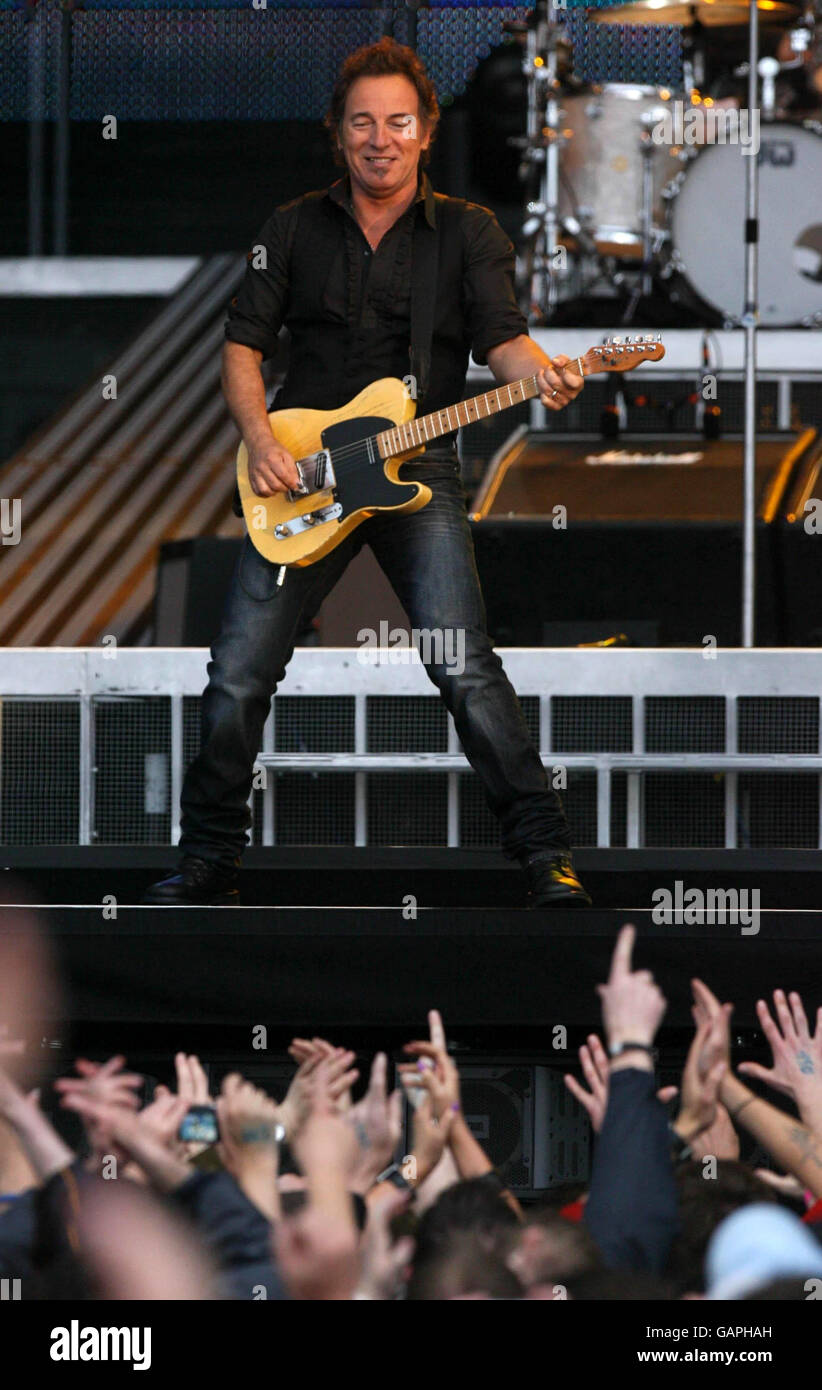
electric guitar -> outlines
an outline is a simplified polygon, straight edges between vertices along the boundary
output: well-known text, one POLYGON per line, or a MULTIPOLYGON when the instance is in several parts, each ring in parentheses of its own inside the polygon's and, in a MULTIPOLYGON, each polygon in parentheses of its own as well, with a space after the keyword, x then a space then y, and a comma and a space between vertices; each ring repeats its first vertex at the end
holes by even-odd
MULTIPOLYGON (((398 479, 398 468, 439 437, 539 395, 535 375, 496 388, 442 410, 414 419, 416 406, 407 386, 398 377, 376 380, 340 409, 332 411, 291 408, 269 414, 273 437, 293 456, 303 486, 264 498, 253 492, 248 475, 248 452, 242 443, 237 456, 238 483, 244 516, 253 545, 269 562, 286 566, 308 566, 333 550, 352 530, 377 512, 409 513, 425 506, 433 495, 427 485, 398 479)), ((634 338, 610 339, 575 360, 585 376, 608 372, 627 372, 646 361, 659 361, 666 353, 658 334, 634 338)))

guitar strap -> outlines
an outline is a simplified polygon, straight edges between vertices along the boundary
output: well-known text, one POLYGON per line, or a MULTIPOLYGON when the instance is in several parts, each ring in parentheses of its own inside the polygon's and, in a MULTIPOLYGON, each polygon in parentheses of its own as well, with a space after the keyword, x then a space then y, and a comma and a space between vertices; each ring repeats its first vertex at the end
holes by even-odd
POLYGON ((416 380, 416 403, 418 412, 430 387, 431 353, 437 280, 440 221, 443 215, 443 202, 437 202, 437 230, 432 229, 425 217, 419 217, 414 229, 413 242, 409 357, 411 374, 416 380))

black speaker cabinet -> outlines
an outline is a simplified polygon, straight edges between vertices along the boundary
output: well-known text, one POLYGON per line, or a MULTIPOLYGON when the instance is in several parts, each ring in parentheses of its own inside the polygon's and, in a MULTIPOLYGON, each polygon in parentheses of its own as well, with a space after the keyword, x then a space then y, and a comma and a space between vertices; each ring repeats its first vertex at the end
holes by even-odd
MULTIPOLYGON (((498 645, 548 645, 557 639, 558 624, 566 628, 568 644, 606 640, 624 634, 632 645, 699 645, 710 635, 723 647, 741 644, 743 472, 743 442, 735 438, 707 441, 698 435, 636 436, 605 441, 599 436, 562 437, 521 428, 491 462, 471 508, 473 535, 491 635, 498 645)), ((756 573, 757 643, 782 646, 789 638, 788 611, 796 596, 786 586, 782 523, 788 492, 808 471, 817 450, 815 432, 767 437, 757 440, 756 573)))

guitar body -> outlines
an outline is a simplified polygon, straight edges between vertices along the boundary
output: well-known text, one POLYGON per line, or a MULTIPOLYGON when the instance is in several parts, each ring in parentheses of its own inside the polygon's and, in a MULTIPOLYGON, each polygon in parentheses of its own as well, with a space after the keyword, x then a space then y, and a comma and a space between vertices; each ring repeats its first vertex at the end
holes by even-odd
POLYGON ((416 407, 402 381, 397 378, 384 378, 372 383, 338 411, 324 411, 292 408, 270 413, 269 420, 274 437, 298 461, 324 448, 332 451, 336 486, 291 501, 285 492, 262 498, 252 490, 248 474, 248 453, 242 443, 237 458, 238 485, 245 520, 254 546, 270 563, 300 566, 311 564, 336 547, 348 534, 370 516, 382 510, 403 513, 418 510, 431 499, 431 490, 423 484, 400 482, 397 476, 400 465, 424 449, 420 446, 388 460, 375 455, 366 442, 377 433, 406 423, 414 417, 416 407), (279 538, 274 528, 291 526, 307 513, 337 504, 340 515, 279 538))

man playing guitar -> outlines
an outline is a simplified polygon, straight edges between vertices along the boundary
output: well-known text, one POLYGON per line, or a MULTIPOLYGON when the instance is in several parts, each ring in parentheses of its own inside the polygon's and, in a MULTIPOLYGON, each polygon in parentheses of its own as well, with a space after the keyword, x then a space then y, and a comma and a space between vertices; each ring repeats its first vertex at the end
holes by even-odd
MULTIPOLYGON (((439 246, 426 411, 463 399, 469 351, 504 384, 535 373, 541 402, 550 410, 561 410, 583 390, 583 379, 563 355, 551 361, 530 337, 513 292, 513 246, 489 209, 434 194, 424 170, 440 116, 435 91, 414 51, 386 38, 349 56, 340 71, 326 121, 337 162, 347 171, 331 188, 278 207, 264 226, 226 323, 222 378, 225 397, 246 445, 250 486, 262 499, 300 486, 294 458, 271 434, 260 363, 274 353, 282 324, 291 331, 290 364, 277 406, 334 410, 375 379, 407 374, 414 229, 436 228, 439 246)), ((283 570, 260 555, 247 537, 234 575, 202 700, 202 749, 187 771, 181 799, 181 871, 151 888, 144 901, 156 904, 237 903, 240 857, 245 846, 253 771, 273 693, 282 680, 299 630, 315 613, 360 547, 368 542, 416 630, 464 634, 460 667, 433 660, 425 667, 451 713, 465 754, 481 779, 487 801, 500 822, 503 853, 526 869, 529 907, 591 905, 571 863, 569 825, 529 733, 520 705, 488 635, 453 433, 400 466, 400 478, 426 483, 433 495, 425 507, 405 514, 376 513, 314 564, 283 570)))

